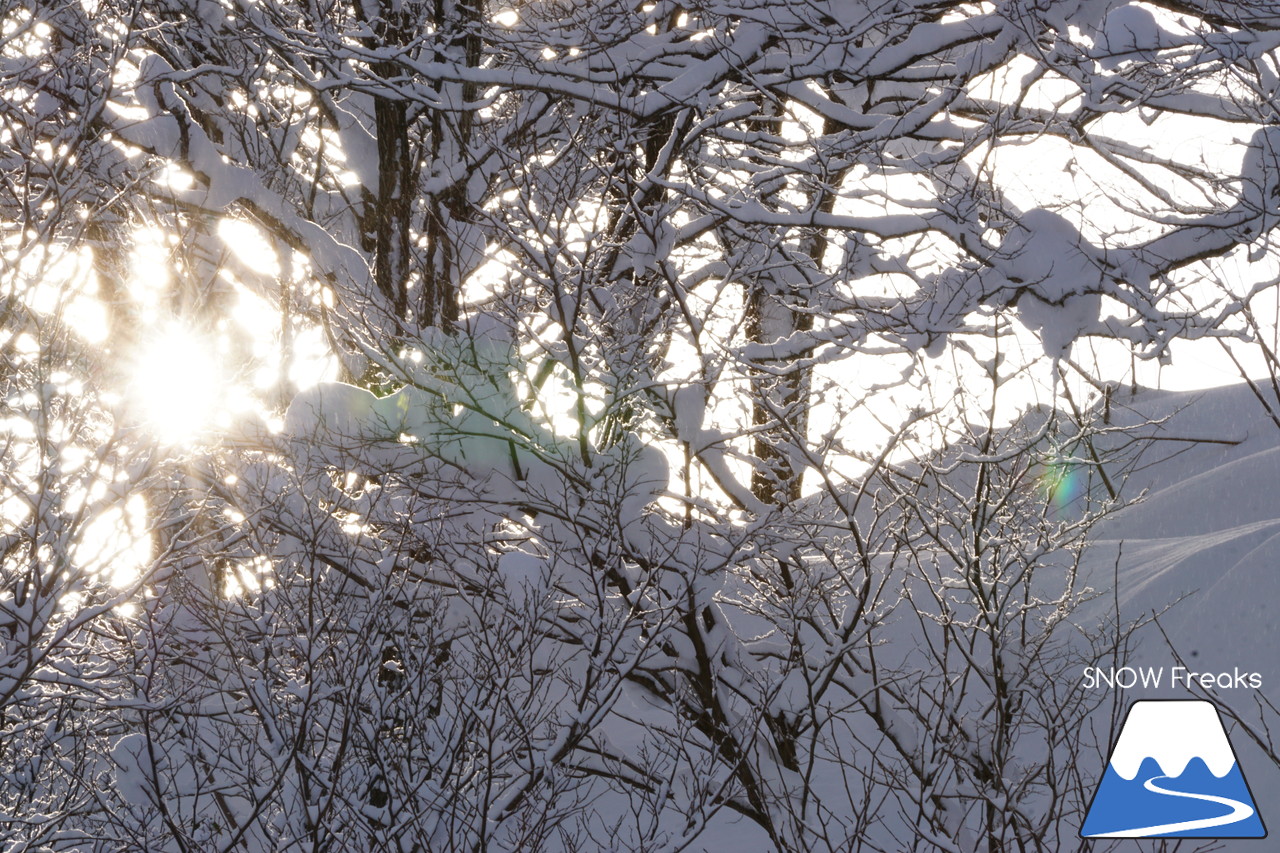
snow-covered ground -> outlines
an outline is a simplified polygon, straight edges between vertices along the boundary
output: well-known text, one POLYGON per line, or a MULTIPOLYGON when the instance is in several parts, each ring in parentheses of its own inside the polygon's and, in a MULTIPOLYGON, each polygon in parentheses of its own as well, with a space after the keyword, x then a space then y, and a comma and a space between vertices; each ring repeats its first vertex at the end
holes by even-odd
MULTIPOLYGON (((1209 672, 1238 667, 1263 674, 1264 686, 1280 686, 1280 667, 1276 667, 1280 623, 1268 612, 1280 589, 1280 428, 1272 423, 1247 387, 1240 385, 1202 391, 1173 393, 1147 391, 1123 401, 1145 416, 1168 419, 1151 433, 1158 438, 1122 487, 1121 497, 1145 494, 1141 501, 1118 512, 1099 525, 1090 563, 1094 573, 1089 582, 1098 590, 1116 591, 1093 602, 1092 608, 1112 608, 1118 600, 1122 620, 1167 610, 1158 622, 1187 663, 1209 672)), ((1144 645, 1128 663, 1174 663, 1167 650, 1147 630, 1144 645)))
MULTIPOLYGON (((1122 708, 1139 699, 1204 697, 1241 718, 1227 723, 1230 736, 1265 823, 1280 828, 1280 767, 1252 742, 1241 721, 1260 731, 1280 721, 1277 713, 1260 711, 1260 699, 1280 695, 1280 621, 1272 609, 1280 594, 1280 432, 1247 386, 1238 385, 1193 392, 1140 391, 1137 396, 1116 399, 1131 411, 1116 409, 1118 422, 1141 418, 1168 419, 1150 433, 1157 438, 1123 486, 1122 497, 1145 493, 1144 499, 1101 522, 1087 563, 1087 583, 1105 594, 1086 605, 1080 616, 1103 618, 1118 605, 1122 621, 1160 615, 1136 634, 1134 648, 1115 665, 1137 668, 1147 679, 1119 692, 1122 708), (1213 675, 1211 688, 1190 687, 1190 673, 1213 675)), ((1257 850, 1257 842, 1224 842, 1228 849, 1257 850)), ((1112 690, 1105 683, 1088 688, 1083 679, 1081 689, 1112 690)))

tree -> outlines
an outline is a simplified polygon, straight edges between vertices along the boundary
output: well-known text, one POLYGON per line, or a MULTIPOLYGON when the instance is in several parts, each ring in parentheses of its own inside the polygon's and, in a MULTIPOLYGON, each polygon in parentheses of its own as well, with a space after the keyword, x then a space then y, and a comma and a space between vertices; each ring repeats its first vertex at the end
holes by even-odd
MULTIPOLYGON (((1087 747, 1052 738, 1092 709, 1052 686, 1123 642, 1124 626, 1074 626, 1077 566, 1094 522, 1124 499, 1124 454, 1107 453, 1108 353, 1166 359, 1171 341, 1226 335, 1252 318, 1247 297, 1213 301, 1195 284, 1208 262, 1245 251, 1263 257, 1278 208, 1272 108, 1276 20, 1262 3, 520 3, 130 3, 7 5, 3 84, 5 393, 24 402, 5 459, 5 494, 102 504, 49 528, 65 550, 77 525, 144 501, 151 559, 123 589, 79 565, 52 575, 87 597, 50 586, 39 631, 9 635, 16 668, 5 710, 45 681, 62 685, 81 725, 66 782, 36 791, 10 779, 10 837, 23 842, 50 815, 41 843, 167 850, 376 847, 390 849, 687 848, 739 833, 779 849, 1063 849, 1083 804, 1073 769, 1087 747), (254 294, 278 311, 280 362, 298 334, 322 329, 348 380, 297 391, 284 370, 259 404, 284 416, 280 433, 249 416, 208 445, 168 457, 122 398, 152 313, 217 338, 234 337, 236 293, 254 294), (1239 179, 1222 181, 1223 165, 1127 138, 1143 127, 1241 134, 1239 179), (36 296, 41 276, 62 298, 102 304, 109 330, 103 354, 36 296), (146 305, 127 270, 156 233, 175 274, 162 300, 146 305), (1068 509, 1036 478, 1078 468, 1091 483, 1068 509), (1071 178, 1073 188, 1017 180, 1022 149, 1071 178), (101 450, 102 466, 70 474, 46 442, 101 450), (54 277, 21 258, 82 260, 93 275, 54 277), (50 799, 95 777, 116 780, 54 808, 50 799), (52 676, 89 655, 92 684, 52 676), (258 259, 242 249, 246 232, 267 244, 258 259)), ((12 515, 4 553, 5 580, 41 577, 39 515, 12 515)), ((56 700, 42 693, 22 725, 50 720, 56 700)), ((263 366, 241 331, 236 362, 244 372, 263 366)), ((0 625, 29 622, 15 591, 0 625)))

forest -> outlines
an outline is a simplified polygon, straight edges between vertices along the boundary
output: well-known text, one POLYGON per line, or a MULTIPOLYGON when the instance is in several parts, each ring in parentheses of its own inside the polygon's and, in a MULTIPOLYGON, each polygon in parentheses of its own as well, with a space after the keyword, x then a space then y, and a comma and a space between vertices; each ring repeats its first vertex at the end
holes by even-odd
MULTIPOLYGON (((1247 475, 1280 439, 1280 252, 1280 4, 1251 0, 0 0, 0 851, 267 851, 905 851, 971 853, 1125 849, 1078 837, 1123 709, 1123 692, 1081 689, 1082 673, 1123 666, 1137 646, 1184 651, 1160 616, 1183 592, 1132 606, 1129 561, 1163 559, 1135 530, 1172 543, 1201 511, 1153 501, 1161 486, 1231 463, 1247 475), (1226 361, 1245 391, 1191 427, 1151 385, 1209 356, 1226 361)), ((1268 671, 1227 716, 1262 779, 1280 773, 1268 671)), ((1212 507, 1266 503, 1223 482, 1212 507)), ((1268 532, 1275 513, 1221 522, 1268 532)))

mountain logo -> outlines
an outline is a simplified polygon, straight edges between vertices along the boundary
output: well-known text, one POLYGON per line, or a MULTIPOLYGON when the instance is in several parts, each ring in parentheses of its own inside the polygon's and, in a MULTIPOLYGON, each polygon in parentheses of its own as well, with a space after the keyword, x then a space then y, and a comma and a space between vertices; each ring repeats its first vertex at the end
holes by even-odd
POLYGON ((1139 700, 1130 708, 1080 833, 1082 838, 1264 838, 1267 833, 1216 708, 1211 702, 1199 700, 1139 700))

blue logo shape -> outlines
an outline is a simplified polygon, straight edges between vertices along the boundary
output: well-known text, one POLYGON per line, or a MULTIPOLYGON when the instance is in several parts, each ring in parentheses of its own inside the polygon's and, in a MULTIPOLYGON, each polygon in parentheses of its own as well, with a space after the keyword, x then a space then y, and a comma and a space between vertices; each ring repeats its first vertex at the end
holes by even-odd
POLYGON ((1267 833, 1214 704, 1201 700, 1139 700, 1130 709, 1080 833, 1082 838, 1264 838, 1267 833))

